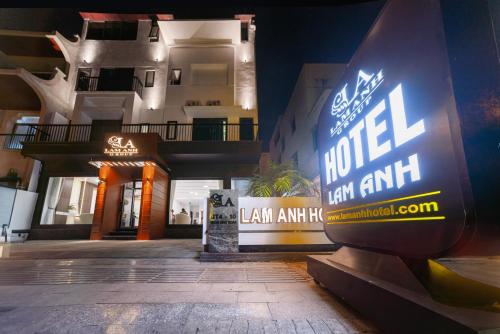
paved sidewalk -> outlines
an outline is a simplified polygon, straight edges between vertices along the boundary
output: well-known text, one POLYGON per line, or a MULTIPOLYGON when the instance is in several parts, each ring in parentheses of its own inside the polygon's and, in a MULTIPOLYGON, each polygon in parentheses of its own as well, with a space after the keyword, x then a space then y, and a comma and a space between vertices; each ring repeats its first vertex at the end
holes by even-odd
MULTIPOLYGON (((51 256, 61 254, 60 243, 27 243, 10 247, 10 258, 0 259, 0 333, 249 333, 376 333, 375 328, 348 307, 313 282, 307 274, 305 262, 200 263, 195 256, 186 256, 197 244, 190 241, 168 241, 156 245, 168 253, 165 258, 137 258, 144 250, 138 246, 135 253, 130 249, 136 246, 119 242, 94 243, 96 249, 76 243, 67 243, 62 260, 51 256), (114 252, 127 248, 131 258, 114 257, 114 252), (185 252, 176 256, 172 251, 184 248, 185 252), (85 257, 100 252, 100 257, 85 257), (74 259, 67 257, 72 250, 74 254, 74 259), (34 256, 36 248, 41 250, 34 256)), ((152 244, 143 243, 148 248, 152 244)))

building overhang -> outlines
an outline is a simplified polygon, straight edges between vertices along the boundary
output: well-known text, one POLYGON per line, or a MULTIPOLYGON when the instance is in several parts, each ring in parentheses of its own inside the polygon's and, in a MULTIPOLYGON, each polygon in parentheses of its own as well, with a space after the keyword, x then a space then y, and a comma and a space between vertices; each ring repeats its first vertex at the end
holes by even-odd
POLYGON ((168 165, 157 153, 157 144, 161 138, 156 134, 129 134, 124 136, 118 144, 112 145, 111 141, 115 134, 111 133, 104 136, 106 140, 81 143, 45 143, 41 142, 35 143, 24 142, 22 152, 23 155, 44 162, 48 169, 55 172, 65 172, 69 170, 86 171, 99 167, 105 163, 114 166, 112 163, 116 163, 116 167, 142 167, 148 163, 152 162, 159 166, 166 171, 168 171, 168 165), (132 152, 128 146, 128 142, 134 149, 132 152))
POLYGON ((84 12, 80 12, 81 17, 85 20, 96 21, 128 21, 147 20, 151 20, 151 17, 155 17, 159 20, 173 20, 174 18, 173 14, 130 14, 108 13, 98 13, 84 12))
POLYGON ((235 164, 258 164, 261 152, 261 142, 255 141, 228 142, 222 141, 207 142, 202 141, 193 141, 189 142, 157 142, 156 147, 156 153, 139 155, 132 157, 128 156, 120 157, 111 157, 103 153, 103 142, 73 143, 23 143, 22 155, 44 162, 49 171, 67 173, 72 171, 96 173, 96 166, 88 162, 142 162, 151 161, 156 163, 168 172, 170 164, 200 164, 200 169, 206 163, 235 164))

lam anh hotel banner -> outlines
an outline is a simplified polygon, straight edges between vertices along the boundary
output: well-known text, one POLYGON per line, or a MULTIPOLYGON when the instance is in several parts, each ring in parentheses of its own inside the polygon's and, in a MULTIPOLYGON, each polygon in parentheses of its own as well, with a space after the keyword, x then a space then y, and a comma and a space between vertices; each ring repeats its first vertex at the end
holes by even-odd
POLYGON ((332 243, 326 236, 323 229, 323 223, 321 203, 319 198, 311 197, 239 197, 238 219, 239 227, 239 245, 327 245, 332 243))

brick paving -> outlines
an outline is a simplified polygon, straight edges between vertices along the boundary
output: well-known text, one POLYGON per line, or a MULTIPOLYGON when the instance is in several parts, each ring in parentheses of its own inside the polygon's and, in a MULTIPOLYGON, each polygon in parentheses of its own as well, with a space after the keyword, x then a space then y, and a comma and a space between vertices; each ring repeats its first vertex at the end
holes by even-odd
POLYGON ((327 291, 315 284, 307 274, 305 262, 200 263, 197 259, 199 240, 173 241, 163 240, 159 242, 130 243, 121 241, 91 242, 31 242, 10 246, 7 253, 4 248, 0 262, 0 333, 251 333, 379 333, 371 324, 327 291), (124 258, 123 253, 132 255, 124 258))

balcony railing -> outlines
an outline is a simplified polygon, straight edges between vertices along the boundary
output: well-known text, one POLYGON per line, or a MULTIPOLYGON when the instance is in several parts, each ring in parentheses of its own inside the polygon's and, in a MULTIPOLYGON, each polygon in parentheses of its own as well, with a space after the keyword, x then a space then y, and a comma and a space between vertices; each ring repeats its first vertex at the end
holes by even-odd
POLYGON ((142 99, 143 85, 139 78, 135 76, 131 80, 130 84, 121 82, 116 84, 109 83, 103 84, 100 77, 82 76, 78 78, 77 83, 76 90, 79 91, 135 91, 142 99))
POLYGON ((13 150, 21 150, 24 143, 82 143, 102 141, 104 133, 111 132, 120 132, 125 134, 144 133, 157 133, 164 142, 188 142, 192 141, 219 142, 258 141, 258 124, 189 124, 169 123, 167 124, 124 124, 116 126, 93 126, 89 124, 72 124, 68 125, 50 124, 17 124, 12 134, 7 134, 1 135, 4 139, 3 148, 13 150))

